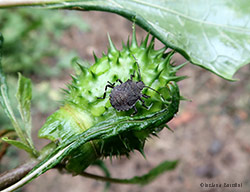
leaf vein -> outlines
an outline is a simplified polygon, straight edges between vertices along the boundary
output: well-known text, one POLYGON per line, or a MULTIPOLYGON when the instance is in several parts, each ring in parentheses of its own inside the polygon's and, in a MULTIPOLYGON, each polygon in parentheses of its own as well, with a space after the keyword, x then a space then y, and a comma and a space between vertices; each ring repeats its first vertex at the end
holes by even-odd
POLYGON ((199 23, 209 25, 216 26, 214 27, 226 28, 230 29, 245 32, 249 32, 250 34, 250 29, 247 29, 242 27, 238 27, 226 25, 219 24, 211 22, 209 22, 202 20, 194 18, 179 12, 172 9, 167 8, 165 7, 150 3, 144 2, 146 1, 136 0, 130 0, 137 3, 147 6, 159 9, 159 10, 163 10, 163 11, 171 13, 181 17, 187 20, 188 20, 199 23))

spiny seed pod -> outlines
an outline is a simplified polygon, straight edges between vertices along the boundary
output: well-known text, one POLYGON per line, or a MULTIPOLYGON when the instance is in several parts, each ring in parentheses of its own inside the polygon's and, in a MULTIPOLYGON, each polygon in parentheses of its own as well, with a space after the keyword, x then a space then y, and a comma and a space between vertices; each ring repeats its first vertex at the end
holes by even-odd
MULTIPOLYGON (((109 129, 113 131, 109 135, 89 142, 82 145, 65 157, 63 162, 68 170, 77 174, 81 172, 97 159, 109 156, 129 155, 129 151, 138 150, 143 154, 143 149, 145 141, 150 135, 156 135, 166 124, 170 120, 174 117, 178 110, 180 97, 178 87, 176 82, 185 78, 176 76, 176 72, 184 65, 176 66, 171 65, 171 59, 173 52, 166 53, 166 47, 159 50, 154 50, 154 37, 148 45, 149 34, 142 42, 139 47, 136 38, 135 31, 133 31, 132 43, 128 42, 126 47, 123 43, 123 49, 118 51, 109 37, 110 48, 107 53, 100 58, 95 57, 95 63, 89 68, 79 65, 81 72, 78 76, 72 76, 72 82, 67 87, 66 94, 66 98, 62 107, 49 117, 44 125, 39 132, 39 137, 49 139, 55 142, 64 143, 76 135, 86 132, 96 132, 109 129), (149 86, 157 91, 152 91, 146 87, 142 90, 142 94, 149 96, 145 101, 145 105, 150 107, 147 109, 138 102, 136 103, 137 113, 132 117, 133 110, 119 111, 112 107, 109 98, 110 92, 106 92, 108 96, 102 99, 97 98, 103 96, 104 89, 108 81, 112 83, 119 79, 125 83, 138 68, 135 57, 140 67, 141 79, 146 86, 149 86)), ((139 81, 140 77, 135 73, 134 81, 139 81)))

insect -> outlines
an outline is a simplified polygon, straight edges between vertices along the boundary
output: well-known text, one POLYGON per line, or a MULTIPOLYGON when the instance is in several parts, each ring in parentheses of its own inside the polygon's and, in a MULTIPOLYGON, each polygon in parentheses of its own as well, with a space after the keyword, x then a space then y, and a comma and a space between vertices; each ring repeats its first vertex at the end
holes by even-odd
POLYGON ((119 79, 116 80, 116 82, 112 83, 108 81, 107 83, 108 83, 105 87, 105 91, 103 97, 97 97, 97 99, 105 99, 106 97, 106 93, 108 88, 112 88, 109 98, 111 104, 118 112, 121 111, 127 111, 133 108, 134 110, 132 116, 136 114, 137 113, 137 109, 135 105, 139 99, 142 103, 142 106, 148 109, 149 107, 145 105, 145 101, 141 98, 143 97, 147 99, 151 97, 149 96, 141 93, 144 88, 148 88, 156 92, 162 96, 159 92, 154 89, 150 87, 145 85, 141 78, 140 68, 138 63, 136 59, 133 54, 133 56, 136 62, 138 69, 138 75, 139 81, 132 81, 135 76, 135 70, 133 73, 130 77, 126 82, 123 82, 119 79), (118 82, 121 84, 115 86, 115 83, 118 82))

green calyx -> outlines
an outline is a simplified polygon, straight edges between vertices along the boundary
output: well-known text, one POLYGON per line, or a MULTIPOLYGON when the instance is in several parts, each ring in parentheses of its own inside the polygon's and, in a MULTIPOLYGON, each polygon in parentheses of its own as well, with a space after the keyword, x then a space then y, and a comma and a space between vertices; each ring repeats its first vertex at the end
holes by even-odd
MULTIPOLYGON (((81 72, 79 75, 73 76, 71 84, 67 85, 66 98, 62 107, 48 118, 46 122, 39 132, 39 137, 49 139, 53 141, 59 141, 59 145, 64 143, 80 134, 93 131, 93 133, 104 130, 108 133, 110 128, 110 134, 111 135, 90 141, 80 146, 74 150, 65 158, 66 166, 69 170, 76 173, 80 173, 97 159, 102 157, 111 156, 128 155, 130 151, 139 150, 143 155, 143 149, 146 138, 152 135, 156 135, 174 116, 178 110, 180 97, 178 87, 176 82, 186 78, 181 76, 176 76, 176 72, 185 65, 173 66, 171 63, 171 59, 174 52, 166 52, 166 47, 159 50, 154 50, 154 38, 148 44, 148 35, 139 46, 134 31, 131 44, 128 39, 127 45, 123 45, 123 49, 118 51, 109 37, 110 48, 108 50, 107 54, 103 54, 102 58, 97 58, 94 53, 95 63, 90 67, 85 67, 79 64, 81 72), (135 76, 134 81, 138 81, 138 67, 136 63, 135 58, 138 62, 141 74, 141 78, 145 85, 157 90, 160 94, 147 88, 142 89, 142 93, 151 97, 145 100, 145 105, 150 107, 147 109, 141 105, 140 100, 135 104, 139 112, 132 117, 133 109, 119 112, 111 106, 109 99, 110 90, 109 88, 105 99, 97 99, 103 96, 105 87, 108 81, 114 84, 118 78, 125 83, 135 71, 135 76)), ((117 81, 116 85, 120 84, 117 81)))

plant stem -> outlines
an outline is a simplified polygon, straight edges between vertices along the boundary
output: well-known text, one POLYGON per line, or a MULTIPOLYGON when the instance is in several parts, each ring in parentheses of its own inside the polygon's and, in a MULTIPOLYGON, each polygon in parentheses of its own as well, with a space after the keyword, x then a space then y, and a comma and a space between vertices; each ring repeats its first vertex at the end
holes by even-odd
POLYGON ((178 162, 179 161, 164 161, 152 169, 147 173, 141 176, 136 176, 132 178, 126 179, 122 179, 112 178, 95 175, 88 173, 84 172, 80 175, 87 177, 102 181, 108 182, 110 183, 129 184, 138 184, 142 185, 147 184, 154 180, 157 177, 166 171, 172 170, 173 169, 177 166, 178 162))
POLYGON ((9 171, 5 172, 0 175, 0 190, 4 189, 20 180, 21 179, 30 172, 35 165, 40 161, 34 159, 16 168, 9 171))
POLYGON ((59 3, 63 1, 59 0, 1 0, 0 3, 0 7, 7 8, 12 7, 23 6, 27 6, 42 5, 46 4, 59 3))
MULTIPOLYGON (((4 192, 10 192, 15 190, 19 188, 34 178, 42 174, 43 170, 48 167, 50 166, 57 161, 58 158, 70 147, 71 147, 72 143, 63 149, 59 151, 51 158, 43 164, 41 165, 31 173, 29 175, 20 177, 20 179, 15 182, 11 183, 14 184, 10 186, 3 190, 1 191, 4 192)), ((32 165, 34 166, 40 161, 36 160, 36 164, 32 165)), ((33 168, 32 166, 31 168, 28 172, 33 168)), ((0 183, 1 185, 1 181, 0 183)))
POLYGON ((122 179, 107 177, 97 175, 85 172, 84 172, 80 174, 82 176, 97 180, 105 182, 115 183, 124 184, 139 184, 134 182, 133 181, 132 183, 130 179, 122 179))

